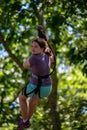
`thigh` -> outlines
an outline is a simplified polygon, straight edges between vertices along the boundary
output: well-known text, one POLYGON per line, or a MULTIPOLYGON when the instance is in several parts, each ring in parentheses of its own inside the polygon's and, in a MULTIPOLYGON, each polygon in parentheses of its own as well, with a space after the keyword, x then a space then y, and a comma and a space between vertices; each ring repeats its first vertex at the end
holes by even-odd
POLYGON ((22 95, 22 91, 19 95, 19 100, 26 100, 27 98, 23 93, 22 95))
POLYGON ((38 103, 41 99, 39 98, 30 98, 29 103, 31 105, 37 105, 38 103))

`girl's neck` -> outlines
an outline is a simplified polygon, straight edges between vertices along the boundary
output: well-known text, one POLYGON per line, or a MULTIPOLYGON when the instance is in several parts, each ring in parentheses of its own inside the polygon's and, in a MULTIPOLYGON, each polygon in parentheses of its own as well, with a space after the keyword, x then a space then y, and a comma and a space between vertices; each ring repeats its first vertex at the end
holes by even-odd
POLYGON ((36 55, 40 55, 45 53, 43 52, 39 53, 35 54, 36 55))

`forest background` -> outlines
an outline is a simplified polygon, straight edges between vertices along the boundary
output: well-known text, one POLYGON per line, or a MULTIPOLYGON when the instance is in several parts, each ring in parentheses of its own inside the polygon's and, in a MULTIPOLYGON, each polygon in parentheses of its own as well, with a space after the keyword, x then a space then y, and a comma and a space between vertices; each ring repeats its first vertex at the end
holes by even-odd
POLYGON ((37 35, 37 31, 36 29, 39 24, 43 25, 46 29, 46 33, 48 37, 48 39, 54 50, 56 55, 56 61, 57 63, 55 72, 52 76, 53 84, 53 89, 51 95, 47 98, 42 100, 38 106, 31 120, 32 124, 30 128, 32 130, 87 130, 87 1, 85 0, 26 0, 0 0, 0 130, 17 130, 17 120, 21 117, 19 105, 18 100, 18 95, 25 83, 26 79, 30 72, 30 70, 24 71, 22 65, 23 61, 28 58, 31 54, 31 42, 37 35))

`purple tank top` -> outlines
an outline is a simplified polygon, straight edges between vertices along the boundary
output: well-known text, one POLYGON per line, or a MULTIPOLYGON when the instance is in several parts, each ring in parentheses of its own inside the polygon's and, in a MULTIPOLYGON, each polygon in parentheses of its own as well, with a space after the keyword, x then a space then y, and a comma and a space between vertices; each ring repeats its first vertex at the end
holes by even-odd
MULTIPOLYGON (((37 76, 41 76, 48 75, 50 72, 50 64, 49 55, 48 55, 44 53, 42 54, 36 54, 31 56, 29 60, 32 73, 31 75, 30 78, 30 83, 37 85, 38 83, 38 78, 36 78, 36 77, 32 75, 33 74, 37 76)), ((50 76, 47 78, 42 79, 42 86, 51 85, 51 81, 52 83, 51 78, 50 76)))

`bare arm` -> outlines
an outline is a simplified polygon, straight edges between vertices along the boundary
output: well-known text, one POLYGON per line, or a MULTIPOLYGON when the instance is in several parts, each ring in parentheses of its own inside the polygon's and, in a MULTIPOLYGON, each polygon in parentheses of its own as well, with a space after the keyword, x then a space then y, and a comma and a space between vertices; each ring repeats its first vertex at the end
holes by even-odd
POLYGON ((23 63, 23 67, 26 68, 30 67, 30 65, 29 60, 27 60, 23 63))

